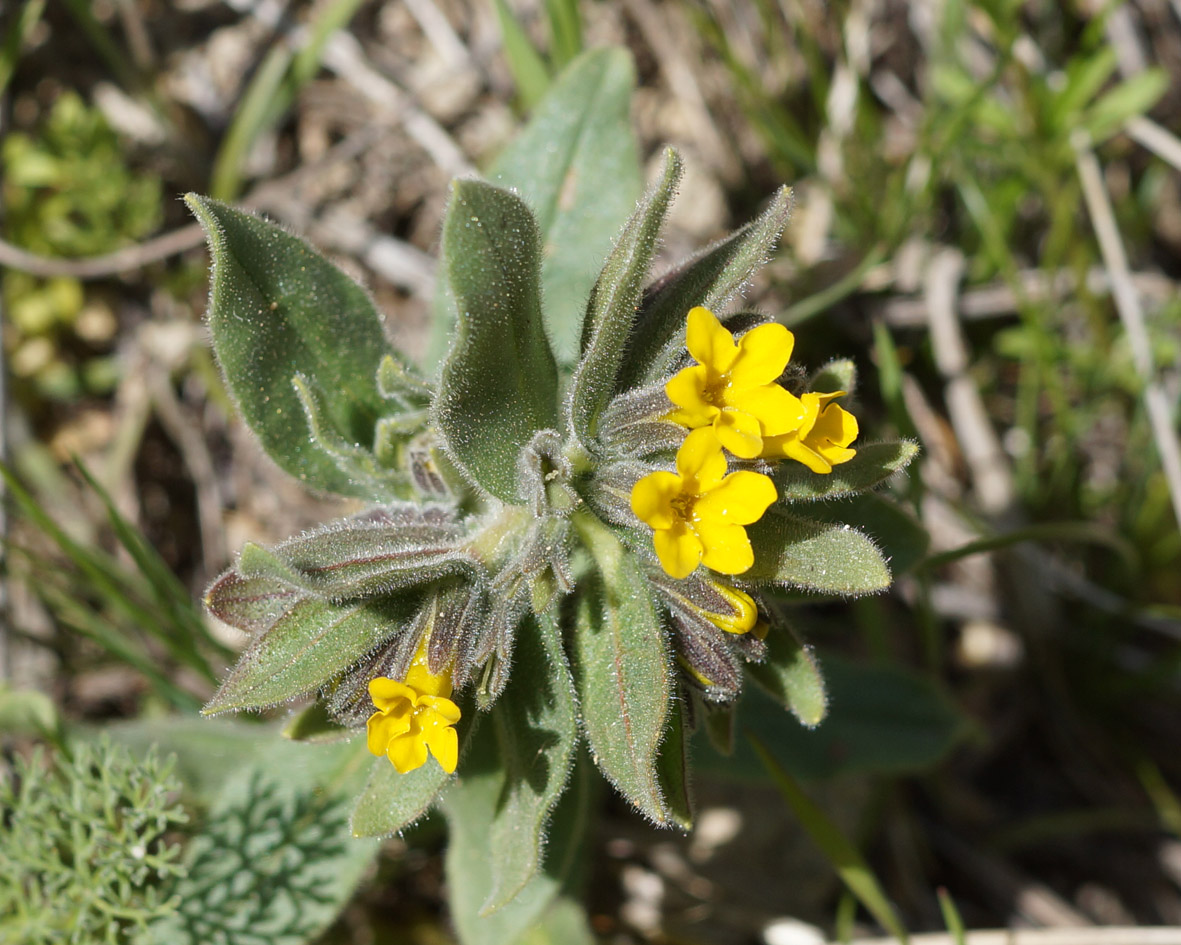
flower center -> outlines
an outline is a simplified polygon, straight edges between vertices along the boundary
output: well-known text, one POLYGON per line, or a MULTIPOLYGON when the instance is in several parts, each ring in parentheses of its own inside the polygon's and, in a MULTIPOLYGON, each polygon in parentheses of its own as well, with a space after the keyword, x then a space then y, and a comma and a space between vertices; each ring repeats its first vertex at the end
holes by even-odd
POLYGON ((678 518, 687 523, 695 520, 696 518, 694 507, 697 497, 692 494, 683 493, 673 498, 670 503, 678 518))

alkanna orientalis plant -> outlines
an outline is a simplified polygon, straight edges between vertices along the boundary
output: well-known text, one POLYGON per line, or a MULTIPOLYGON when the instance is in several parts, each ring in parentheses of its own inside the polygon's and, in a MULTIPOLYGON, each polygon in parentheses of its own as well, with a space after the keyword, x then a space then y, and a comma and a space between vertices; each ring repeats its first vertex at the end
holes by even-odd
POLYGON ((451 822, 450 857, 477 850, 486 870, 449 871, 460 937, 473 940, 472 924, 543 907, 573 879, 574 849, 586 827, 589 757, 616 789, 653 823, 689 827, 692 811, 686 778, 688 736, 702 713, 723 714, 740 697, 748 664, 806 725, 819 722, 826 708, 819 668, 766 594, 780 587, 849 596, 880 591, 891 581, 887 562, 866 533, 811 510, 826 500, 871 489, 908 464, 912 443, 860 443, 857 422, 836 400, 852 387, 852 362, 834 362, 811 378, 791 361, 792 334, 757 312, 719 315, 771 253, 789 216, 790 193, 782 189, 758 219, 650 282, 658 236, 681 175, 681 161, 669 150, 658 178, 635 207, 637 163, 626 120, 632 73, 626 53, 601 49, 575 60, 491 176, 506 187, 471 178, 454 182, 442 230, 436 351, 446 351, 438 370, 421 370, 391 348, 365 291, 298 239, 251 215, 194 195, 188 202, 208 231, 214 264, 209 317, 216 352, 246 420, 278 464, 313 489, 364 499, 370 509, 265 549, 251 543, 207 592, 210 612, 251 635, 250 645, 205 711, 258 710, 299 697, 315 699, 290 729, 319 736, 366 731, 374 767, 351 820, 356 835, 391 835, 438 804, 451 822), (606 255, 594 284, 579 279, 606 255))

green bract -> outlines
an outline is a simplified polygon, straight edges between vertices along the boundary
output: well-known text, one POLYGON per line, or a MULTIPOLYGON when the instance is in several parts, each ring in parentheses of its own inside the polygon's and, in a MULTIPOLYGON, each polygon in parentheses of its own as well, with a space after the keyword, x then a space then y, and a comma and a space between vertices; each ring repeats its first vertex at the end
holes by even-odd
MULTIPOLYGON (((773 473, 778 499, 748 531, 756 562, 747 571, 725 578, 700 567, 683 580, 668 576, 653 549, 653 533, 629 505, 637 481, 672 466, 688 431, 672 421, 663 384, 686 364, 686 313, 697 305, 722 309, 770 255, 789 216, 790 193, 782 189, 756 221, 652 281, 651 262, 682 168, 671 149, 651 189, 635 204, 638 169, 625 115, 633 69, 625 53, 595 50, 572 63, 489 182, 455 181, 442 228, 439 305, 443 357, 436 371, 420 373, 389 346, 368 294, 301 241, 258 218, 194 195, 188 202, 208 231, 214 266, 209 317, 215 350, 244 417, 278 464, 313 489, 366 499, 371 509, 265 549, 251 544, 206 593, 210 613, 250 634, 250 644, 206 712, 262 708, 300 696, 315 702, 286 729, 289 736, 325 741, 361 729, 374 707, 367 685, 378 676, 401 682, 412 671, 448 682, 440 697, 457 712, 458 770, 447 775, 434 756, 404 775, 378 757, 352 818, 355 834, 394 834, 439 805, 450 822, 456 847, 481 850, 489 870, 452 876, 453 913, 462 938, 483 921, 483 941, 508 941, 544 916, 574 882, 573 845, 586 829, 591 763, 650 821, 687 828, 692 822, 686 746, 700 719, 723 741, 725 711, 740 698, 748 674, 807 727, 823 721, 828 699, 818 660, 756 595, 778 588, 853 596, 883 590, 892 576, 879 544, 846 517, 882 520, 881 510, 844 499, 879 485, 914 458, 910 443, 874 443, 826 476, 791 462, 729 461, 743 484, 773 473)), ((853 391, 853 364, 837 360, 813 377, 816 391, 853 391)), ((724 320, 737 336, 767 319, 742 313, 724 320)))

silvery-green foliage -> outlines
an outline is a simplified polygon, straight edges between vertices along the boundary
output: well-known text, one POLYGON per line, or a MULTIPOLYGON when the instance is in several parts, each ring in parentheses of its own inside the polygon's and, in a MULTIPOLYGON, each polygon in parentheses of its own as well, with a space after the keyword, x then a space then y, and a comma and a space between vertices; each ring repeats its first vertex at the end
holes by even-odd
MULTIPOLYGON (((717 308, 732 331, 747 331, 769 317, 723 309, 771 254, 790 213, 790 191, 780 190, 757 220, 654 279, 649 269, 683 168, 672 150, 640 203, 638 167, 626 117, 633 70, 625 52, 598 49, 573 62, 491 177, 454 182, 442 226, 436 369, 425 375, 389 347, 368 295, 298 239, 255 217, 194 196, 189 203, 208 230, 215 265, 209 317, 216 351, 245 419, 278 464, 314 488, 367 499, 371 509, 265 548, 250 543, 205 595, 210 613, 250 635, 245 652, 205 711, 260 709, 300 696, 316 700, 285 731, 318 743, 361 729, 372 709, 367 686, 377 675, 401 679, 424 639, 431 673, 450 673, 460 710, 458 776, 448 776, 433 760, 405 775, 376 758, 350 823, 361 837, 394 834, 441 805, 453 831, 448 866, 456 927, 464 942, 512 941, 571 892, 576 872, 568 846, 585 834, 592 765, 651 822, 687 829, 693 820, 687 745, 700 719, 719 737, 750 673, 806 726, 821 723, 829 701, 813 652, 780 627, 766 636, 722 630, 736 608, 701 571, 681 581, 666 576, 652 549, 652 532, 630 510, 635 483, 654 469, 670 469, 686 430, 672 421, 664 383, 685 359, 685 316, 696 304, 717 308)), ((909 442, 869 445, 827 477, 786 461, 773 470, 780 499, 750 531, 756 565, 730 583, 756 599, 764 618, 776 615, 760 594, 807 591, 848 596, 881 591, 892 572, 873 532, 884 513, 857 498, 907 465, 916 451, 909 442)), ((853 391, 853 362, 835 360, 810 379, 798 368, 783 383, 853 391)), ((888 536, 877 536, 889 554, 909 555, 888 536)))
POLYGON ((179 788, 171 761, 162 763, 154 750, 141 759, 133 759, 127 750, 104 740, 94 744, 76 743, 69 757, 36 752, 28 759, 18 756, 0 781, 0 931, 0 941, 33 944, 119 945, 130 942, 154 920, 174 914, 180 900, 168 892, 168 882, 186 872, 178 860, 181 848, 165 837, 189 819, 176 801, 179 788))

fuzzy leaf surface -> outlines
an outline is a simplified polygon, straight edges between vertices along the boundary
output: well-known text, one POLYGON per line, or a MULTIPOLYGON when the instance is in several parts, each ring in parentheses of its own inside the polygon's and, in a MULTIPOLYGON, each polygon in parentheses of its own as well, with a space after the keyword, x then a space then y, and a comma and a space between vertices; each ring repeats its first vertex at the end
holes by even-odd
MULTIPOLYGON (((426 764, 404 774, 399 773, 385 756, 374 759, 367 782, 356 803, 351 821, 353 835, 359 837, 391 836, 409 827, 426 815, 441 790, 453 776, 446 773, 433 757, 429 757, 426 764)), ((478 715, 468 702, 462 708, 462 714, 457 726, 462 765, 471 736, 477 726, 478 715)))
POLYGON ((469 757, 462 762, 460 776, 448 786, 440 801, 451 831, 445 859, 451 917, 461 945, 516 945, 564 893, 576 893, 581 877, 587 832, 591 824, 595 782, 594 767, 583 758, 575 765, 570 782, 552 815, 548 843, 551 854, 542 868, 508 904, 489 915, 483 910, 497 883, 489 850, 489 825, 497 814, 506 784, 494 739, 474 739, 469 757))
POLYGON ((235 710, 264 708, 313 691, 339 675, 366 653, 405 627, 413 614, 415 598, 392 598, 336 604, 314 597, 301 597, 275 620, 243 654, 204 711, 205 715, 235 710))
POLYGON ((245 578, 272 578, 286 581, 312 594, 340 601, 399 591, 445 575, 460 572, 471 565, 470 558, 457 548, 458 531, 446 526, 370 523, 336 523, 285 541, 268 551, 250 543, 243 548, 236 570, 245 578))
POLYGON ((635 807, 657 824, 666 824, 672 817, 665 800, 656 766, 660 744, 666 728, 673 695, 667 641, 640 563, 611 533, 599 534, 593 547, 602 582, 581 596, 575 622, 573 649, 574 671, 586 735, 601 771, 635 807))
POLYGON ((928 532, 913 515, 887 496, 869 493, 842 500, 812 504, 800 510, 810 518, 831 523, 847 523, 863 531, 873 539, 888 562, 894 574, 906 573, 926 555, 930 541, 928 532))
POLYGON ((534 877, 541 865, 547 821, 567 781, 577 742, 577 717, 572 680, 560 639, 560 629, 554 617, 546 615, 526 621, 518 631, 509 686, 489 713, 505 774, 505 785, 487 836, 494 885, 480 913, 488 915, 508 904, 534 877))
POLYGON ((521 134, 501 153, 489 176, 496 184, 517 191, 536 214, 544 247, 542 271, 546 324, 560 364, 571 365, 577 359, 583 314, 596 274, 643 189, 635 139, 629 121, 635 69, 629 54, 620 48, 597 48, 582 54, 561 73, 521 134))
POLYGON ((801 642, 789 628, 768 638, 768 656, 763 662, 749 665, 748 672, 760 686, 794 715, 800 723, 810 728, 819 725, 826 717, 828 710, 828 699, 824 678, 812 648, 801 642))
POLYGON ((791 189, 784 187, 778 191, 769 207, 756 219, 663 276, 646 293, 635 326, 631 349, 620 380, 619 391, 637 386, 646 379, 656 380, 663 376, 672 357, 682 352, 686 315, 693 306, 701 305, 714 310, 736 294, 758 269, 769 259, 790 216, 792 202, 791 189))
POLYGON ((781 501, 792 502, 804 502, 837 498, 870 490, 882 484, 896 473, 906 468, 919 452, 918 445, 908 440, 857 445, 857 454, 850 460, 833 468, 830 474, 815 474, 800 462, 789 461, 780 463, 773 476, 781 501))
POLYGON ((324 392, 324 422, 343 440, 362 449, 371 449, 376 421, 386 409, 375 382, 380 359, 393 353, 383 334, 381 318, 368 295, 359 285, 301 240, 270 223, 207 198, 189 194, 186 201, 207 232, 213 264, 208 317, 214 348, 231 392, 246 422, 275 463, 313 489, 375 499, 371 483, 354 481, 340 466, 333 455, 311 440, 304 411, 291 379, 298 373, 315 379, 324 392))
POLYGON ((518 456, 537 430, 558 426, 557 370, 542 322, 540 286, 540 246, 536 221, 526 204, 512 193, 473 179, 453 182, 453 191, 443 227, 442 252, 458 314, 457 339, 443 367, 435 404, 436 423, 445 436, 449 455, 474 483, 506 502, 518 502, 518 456))
POLYGON ((858 374, 855 363, 850 359, 833 359, 812 374, 808 381, 808 390, 824 393, 843 391, 850 396, 856 392, 858 374))
POLYGON ((845 525, 810 521, 787 514, 773 507, 755 524, 747 528, 755 554, 755 564, 741 576, 747 580, 799 587, 819 592, 847 595, 861 595, 883 590, 889 586, 891 579, 890 569, 878 548, 865 534, 845 525))
POLYGON ((645 196, 629 221, 608 258, 591 293, 582 330, 581 359, 575 373, 569 397, 570 423, 575 435, 585 444, 591 444, 597 432, 599 416, 612 398, 651 262, 656 249, 661 228, 682 173, 682 163, 674 150, 667 149, 661 177, 645 196))

